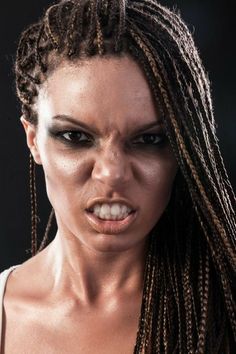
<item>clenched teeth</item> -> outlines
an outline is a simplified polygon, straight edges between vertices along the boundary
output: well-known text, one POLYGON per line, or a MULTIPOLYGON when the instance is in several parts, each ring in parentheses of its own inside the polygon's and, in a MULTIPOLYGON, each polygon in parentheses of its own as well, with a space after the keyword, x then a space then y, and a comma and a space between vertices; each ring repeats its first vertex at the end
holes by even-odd
POLYGON ((115 203, 110 205, 108 204, 97 204, 93 207, 92 212, 97 216, 102 219, 109 220, 120 220, 124 219, 129 215, 132 210, 132 209, 125 205, 123 204, 115 203))

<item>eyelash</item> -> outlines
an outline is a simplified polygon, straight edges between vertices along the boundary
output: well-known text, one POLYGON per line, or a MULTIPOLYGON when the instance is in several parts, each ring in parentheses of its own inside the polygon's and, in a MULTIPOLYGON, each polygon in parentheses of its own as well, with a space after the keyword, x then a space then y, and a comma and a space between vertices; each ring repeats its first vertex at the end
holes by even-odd
MULTIPOLYGON (((68 130, 69 131, 50 132, 51 135, 61 140, 65 143, 71 146, 87 146, 92 144, 93 142, 93 138, 88 134, 82 131, 78 131, 68 130), (66 138, 65 135, 67 134, 74 134, 76 138, 76 141, 71 140, 70 138, 66 138), (79 139, 82 137, 84 140, 77 140, 77 135, 80 135, 79 139), (83 138, 86 137, 86 140, 83 138)), ((144 138, 143 142, 136 142, 132 143, 136 146, 149 147, 156 147, 161 148, 166 143, 167 139, 164 133, 143 133, 134 139, 134 141, 140 140, 140 138, 144 138), (154 137, 154 141, 158 140, 156 141, 158 142, 149 142, 145 142, 145 138, 152 138, 154 137)))

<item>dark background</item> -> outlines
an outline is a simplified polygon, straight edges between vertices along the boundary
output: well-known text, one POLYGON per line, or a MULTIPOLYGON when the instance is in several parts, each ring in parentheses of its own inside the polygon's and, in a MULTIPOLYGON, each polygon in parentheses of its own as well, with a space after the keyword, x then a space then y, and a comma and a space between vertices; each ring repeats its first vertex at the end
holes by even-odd
MULTIPOLYGON (((24 133, 19 120, 20 114, 19 105, 16 100, 14 83, 13 66, 17 42, 20 32, 30 23, 36 21, 38 17, 51 1, 42 1, 22 0, 16 1, 1 2, 0 9, 0 117, 1 121, 0 138, 0 194, 1 198, 0 209, 0 271, 14 264, 18 264, 30 257, 29 248, 30 250, 30 209, 28 172, 29 168, 28 159, 29 154, 26 146, 24 133)), ((235 141, 236 127, 235 119, 236 113, 236 63, 235 59, 236 49, 236 31, 235 8, 233 1, 195 0, 176 1, 160 0, 163 5, 174 6, 178 8, 193 34, 204 64, 212 82, 212 92, 221 150, 223 155, 230 179, 235 190, 236 182, 236 166, 234 162, 236 157, 235 141)), ((50 209, 44 192, 45 187, 41 186, 39 195, 40 215, 39 231, 42 236, 50 209)), ((43 185, 42 173, 38 170, 39 182, 43 185)))

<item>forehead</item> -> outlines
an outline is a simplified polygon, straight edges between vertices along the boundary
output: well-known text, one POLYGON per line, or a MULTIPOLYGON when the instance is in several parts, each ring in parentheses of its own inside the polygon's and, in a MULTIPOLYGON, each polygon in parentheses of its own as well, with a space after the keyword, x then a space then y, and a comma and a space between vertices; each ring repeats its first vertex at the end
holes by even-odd
POLYGON ((115 58, 95 57, 92 59, 70 63, 64 62, 53 72, 43 85, 39 92, 38 107, 38 112, 39 116, 52 116, 60 114, 72 115, 73 117, 86 115, 94 118, 103 116, 104 119, 110 117, 112 121, 117 117, 126 117, 127 119, 131 116, 136 117, 139 121, 141 114, 144 120, 150 120, 157 117, 157 113, 151 91, 146 78, 142 70, 136 62, 129 56, 115 58))

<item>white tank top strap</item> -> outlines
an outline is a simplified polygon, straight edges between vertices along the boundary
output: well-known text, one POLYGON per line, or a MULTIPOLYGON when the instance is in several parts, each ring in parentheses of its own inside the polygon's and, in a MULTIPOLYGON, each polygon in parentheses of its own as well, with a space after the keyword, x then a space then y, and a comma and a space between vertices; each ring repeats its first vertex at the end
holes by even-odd
POLYGON ((18 265, 14 265, 0 273, 0 354, 2 349, 1 347, 2 339, 2 331, 3 313, 3 302, 6 285, 7 280, 9 275, 14 269, 20 265, 19 263, 18 265))

